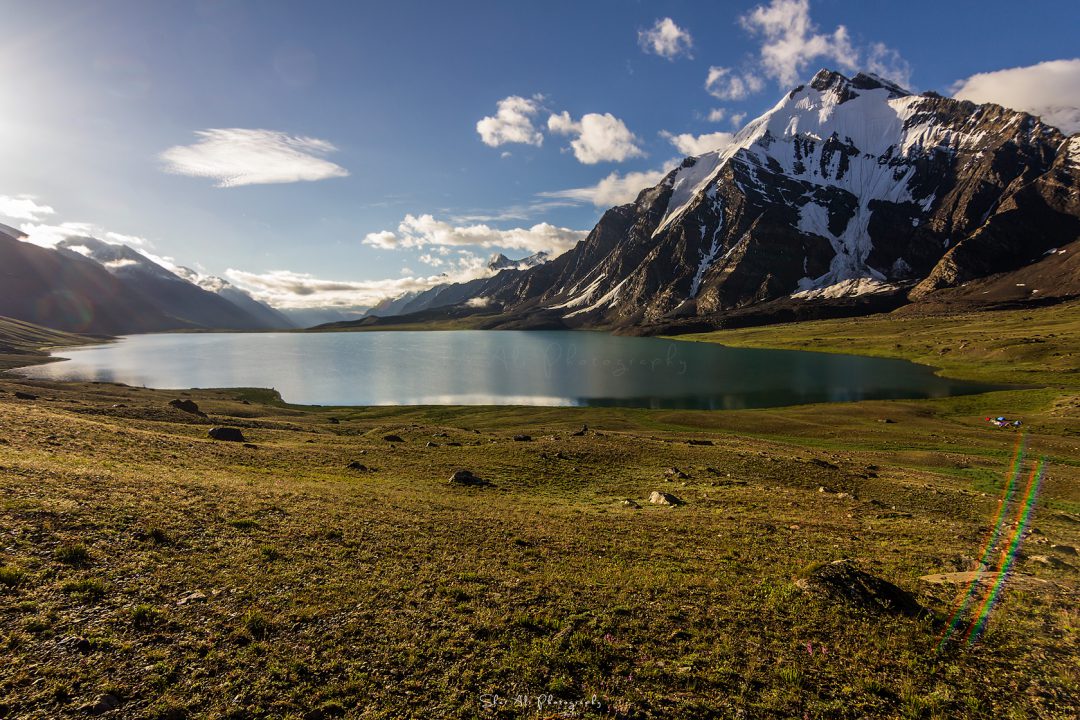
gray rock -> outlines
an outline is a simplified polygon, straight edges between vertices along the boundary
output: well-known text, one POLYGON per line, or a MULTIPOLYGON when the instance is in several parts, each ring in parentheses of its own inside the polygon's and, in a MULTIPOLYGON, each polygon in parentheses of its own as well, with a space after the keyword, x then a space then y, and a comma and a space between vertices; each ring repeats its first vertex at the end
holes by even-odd
POLYGON ((208 436, 216 440, 245 443, 246 439, 240 429, 228 427, 215 427, 208 430, 208 436))
POLYGON ((473 486, 482 486, 491 484, 475 475, 472 471, 462 469, 454 472, 449 479, 450 484, 473 486))
POLYGON ((187 399, 173 399, 168 404, 169 406, 184 412, 201 417, 207 417, 206 413, 202 412, 199 407, 194 401, 187 399))
POLYGON ((890 582, 859 569, 855 563, 849 560, 838 560, 813 569, 807 576, 796 581, 796 586, 807 592, 869 612, 905 615, 911 617, 917 617, 929 612, 918 603, 912 594, 890 582))
POLYGON ((665 492, 657 491, 653 491, 649 498, 649 502, 653 504, 672 506, 677 506, 684 505, 686 502, 676 496, 665 492))

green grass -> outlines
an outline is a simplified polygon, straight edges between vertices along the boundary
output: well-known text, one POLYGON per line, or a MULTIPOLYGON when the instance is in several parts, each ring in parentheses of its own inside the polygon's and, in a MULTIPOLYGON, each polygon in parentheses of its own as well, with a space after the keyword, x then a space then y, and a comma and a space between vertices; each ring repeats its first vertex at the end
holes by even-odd
MULTIPOLYGON (((9 717, 66 717, 108 691, 123 699, 124 717, 366 717, 513 718, 558 715, 482 706, 482 696, 548 695, 566 704, 597 697, 602 708, 579 704, 577 716, 627 718, 1072 718, 1080 700, 1076 559, 1054 568, 1029 559, 1080 542, 1079 395, 1053 354, 1073 346, 1061 322, 1050 311, 1030 321, 1060 337, 1046 344, 1048 387, 924 401, 871 402, 725 412, 499 407, 310 408, 287 405, 272 390, 194 390, 189 394, 209 414, 239 421, 258 449, 209 440, 204 427, 159 412, 176 393, 100 384, 31 384, 40 401, 12 401, 10 391, 28 385, 0 377, 0 649, 0 705, 9 717), (870 614, 803 593, 795 582, 836 559, 852 558, 865 570, 909 590, 940 619, 950 617, 962 588, 921 583, 922 574, 971 570, 990 531, 1017 434, 990 428, 982 418, 991 412, 1023 416, 1030 454, 1049 457, 1030 533, 980 644, 949 643, 939 655, 940 627, 929 621, 870 614), (451 487, 446 480, 460 467, 493 482, 486 488, 451 487), (651 490, 674 493, 688 502, 677 510, 648 504, 651 490), (346 463, 360 458, 376 472, 348 472, 346 463), (665 479, 669 465, 687 472, 687 479, 665 479), (392 449, 381 437, 402 435, 392 449), (593 432, 571 437, 584 422, 593 432)), ((849 321, 786 327, 787 338, 850 337, 885 354, 893 340, 849 321)), ((1010 324, 987 313, 965 321, 970 336, 1010 324)), ((901 344, 930 342, 945 324, 921 339, 915 326, 901 326, 901 344)))
POLYGON ((1058 306, 1020 310, 981 312, 942 316, 919 316, 907 311, 849 319, 820 321, 704 333, 678 336, 680 340, 714 342, 739 347, 762 347, 833 352, 905 359, 939 368, 945 376, 978 381, 1080 388, 1080 300, 1058 306))

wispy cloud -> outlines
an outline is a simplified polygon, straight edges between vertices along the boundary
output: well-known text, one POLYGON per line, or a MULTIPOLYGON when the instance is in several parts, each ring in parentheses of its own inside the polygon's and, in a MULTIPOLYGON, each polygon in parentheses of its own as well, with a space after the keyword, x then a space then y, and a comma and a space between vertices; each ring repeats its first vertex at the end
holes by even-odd
POLYGON ((694 156, 721 149, 730 144, 734 138, 734 134, 727 132, 715 132, 695 136, 691 133, 673 134, 663 130, 660 135, 669 141, 681 153, 694 156))
POLYGON ((673 60, 680 55, 692 57, 693 40, 689 32, 679 26, 669 17, 656 20, 653 27, 648 30, 639 31, 638 36, 639 45, 644 52, 653 54, 673 60))
POLYGON ((591 204, 597 207, 609 207, 633 202, 641 191, 658 183, 677 165, 678 160, 670 160, 662 169, 656 170, 621 174, 613 172, 593 185, 554 191, 540 192, 538 196, 545 198, 568 200, 581 204, 591 204))
POLYGON ((206 177, 216 180, 216 186, 223 188, 257 184, 289 183, 349 176, 348 170, 322 157, 337 150, 329 141, 315 138, 289 135, 278 131, 258 129, 228 128, 200 130, 195 133, 200 139, 194 144, 173 146, 160 154, 166 172, 194 177, 206 177))
POLYGON ((529 98, 518 96, 510 96, 498 101, 496 115, 482 118, 476 125, 476 129, 483 143, 491 147, 498 147, 505 144, 514 143, 541 146, 544 138, 542 133, 533 125, 533 119, 541 109, 542 96, 538 95, 529 98))
POLYGON ((748 73, 740 74, 731 68, 711 66, 708 71, 705 86, 706 91, 711 95, 722 100, 741 100, 753 93, 759 92, 764 86, 764 81, 755 75, 748 73))
POLYGON ((38 221, 41 217, 55 214, 55 210, 50 206, 38 203, 35 196, 26 194, 13 195, 0 195, 0 216, 16 220, 38 221))
POLYGON ((992 102, 1007 107, 1040 115, 1045 122, 1059 128, 1068 135, 1080 132, 1080 58, 1049 61, 1034 65, 977 74, 955 83, 952 89, 955 98, 980 103, 992 102))
POLYGON ((369 307, 384 299, 398 296, 408 292, 422 291, 444 283, 463 282, 492 274, 484 258, 468 251, 459 251, 456 257, 441 264, 446 270, 438 274, 426 276, 415 276, 410 273, 403 277, 356 281, 342 281, 322 279, 310 274, 282 270, 256 273, 230 268, 225 273, 228 280, 257 299, 278 308, 290 309, 319 308, 346 308, 369 307))
POLYGON ((704 86, 709 93, 722 100, 741 100, 764 89, 766 78, 774 80, 783 87, 791 87, 804 79, 812 63, 827 63, 847 72, 863 69, 905 86, 910 86, 911 67, 897 51, 880 42, 862 46, 853 41, 847 28, 841 24, 830 32, 822 32, 811 18, 809 0, 770 0, 769 4, 757 5, 740 18, 740 24, 751 35, 760 39, 757 58, 741 68, 710 66, 704 86))
POLYGON ((65 240, 75 237, 91 237, 113 245, 127 245, 135 249, 150 248, 153 244, 145 238, 133 235, 114 232, 101 227, 93 223, 83 222, 65 222, 54 224, 28 222, 20 225, 19 229, 27 235, 26 241, 44 247, 50 248, 65 240))
POLYGON ((574 136, 571 146, 576 159, 583 164, 594 164, 606 161, 621 162, 631 158, 644 156, 644 152, 637 144, 637 138, 627 127, 623 121, 608 113, 601 114, 589 113, 583 116, 580 121, 574 121, 568 112, 550 115, 547 125, 550 132, 558 134, 574 136))
POLYGON ((554 257, 564 252, 586 236, 587 232, 558 227, 547 223, 540 223, 528 228, 501 230, 483 224, 456 226, 427 214, 415 216, 410 214, 405 216, 395 232, 388 230, 366 234, 363 244, 382 249, 421 248, 428 246, 448 246, 494 248, 524 250, 532 253, 543 251, 554 257))

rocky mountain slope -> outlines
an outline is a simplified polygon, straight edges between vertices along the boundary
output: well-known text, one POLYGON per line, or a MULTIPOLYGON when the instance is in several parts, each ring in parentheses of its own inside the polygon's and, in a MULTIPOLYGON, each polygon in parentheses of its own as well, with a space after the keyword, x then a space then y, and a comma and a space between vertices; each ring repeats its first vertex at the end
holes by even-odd
POLYGON ((293 327, 288 319, 226 283, 215 293, 190 282, 127 246, 104 243, 94 238, 74 237, 63 241, 54 248, 45 248, 21 241, 20 231, 0 226, 0 314, 66 331, 118 334, 184 329, 260 330, 293 327))
MULTIPOLYGON (((727 148, 687 159, 656 186, 643 191, 634 203, 609 209, 587 238, 566 254, 533 269, 505 271, 486 281, 442 289, 455 302, 501 306, 505 318, 538 318, 567 325, 639 326, 695 318, 717 318, 767 304, 783 303, 797 311, 828 305, 877 308, 930 299, 940 291, 997 273, 1009 273, 1048 257, 1051 266, 1066 256, 1046 254, 1080 239, 1080 135, 1069 138, 1032 115, 990 104, 977 105, 932 94, 916 95, 874 76, 861 73, 851 78, 824 69, 741 130, 727 148)), ((1080 294, 1080 285, 1064 287, 1064 296, 1080 294)))

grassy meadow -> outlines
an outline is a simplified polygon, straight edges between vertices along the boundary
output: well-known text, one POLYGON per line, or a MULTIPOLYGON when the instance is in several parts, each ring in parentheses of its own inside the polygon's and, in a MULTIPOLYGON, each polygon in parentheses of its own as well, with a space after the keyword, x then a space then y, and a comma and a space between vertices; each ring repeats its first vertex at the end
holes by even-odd
MULTIPOLYGON (((712 333, 692 340, 907 357, 967 378, 1036 386, 966 397, 717 412, 584 408, 464 407, 311 408, 287 405, 271 391, 251 389, 160 391, 106 384, 42 383, 0 375, 0 718, 494 718, 1075 718, 1080 708, 1080 557, 1080 304, 1061 307, 945 318, 890 316, 712 333), (1029 469, 1040 455, 1047 465, 1016 559, 980 638, 969 646, 962 636, 975 607, 963 611, 959 633, 940 641, 968 585, 923 581, 922 576, 976 570, 994 522, 1020 432, 993 428, 982 418, 1000 414, 1023 419, 1029 469), (927 612, 915 618, 805 591, 802 581, 841 558, 912 593, 927 612), (240 428, 248 443, 220 442, 206 436, 215 424, 240 428), (491 484, 468 488, 447 483, 454 470, 468 469, 491 484), (678 507, 650 504, 653 490, 684 500, 678 507), (173 399, 193 400, 207 418, 169 406, 173 399)), ((16 363, 65 338, 35 337, 23 326, 21 342, 6 340, 16 363)), ((996 571, 1020 518, 1010 510, 988 562, 996 571)))

